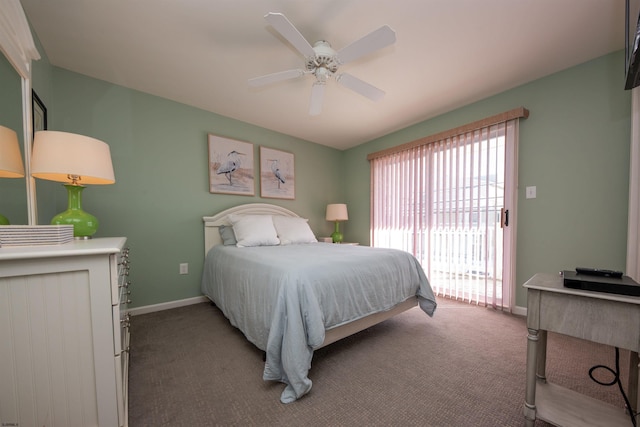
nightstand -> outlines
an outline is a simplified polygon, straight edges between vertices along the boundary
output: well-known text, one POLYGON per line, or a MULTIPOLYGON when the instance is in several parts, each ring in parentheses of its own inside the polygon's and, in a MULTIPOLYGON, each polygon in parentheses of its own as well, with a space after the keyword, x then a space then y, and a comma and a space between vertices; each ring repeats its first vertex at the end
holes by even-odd
POLYGON ((564 287, 562 279, 558 274, 536 274, 523 285, 527 290, 527 341, 526 382, 524 410, 525 425, 533 427, 537 418, 556 425, 607 426, 625 426, 629 424, 629 418, 624 409, 618 408, 553 383, 546 378, 547 331, 615 347, 619 347, 630 351, 629 361, 628 392, 631 408, 635 412, 638 406, 638 354, 640 350, 640 301, 638 297, 580 290, 564 287))
POLYGON ((355 242, 342 242, 338 244, 344 245, 348 245, 355 246, 359 245, 359 243, 355 242))

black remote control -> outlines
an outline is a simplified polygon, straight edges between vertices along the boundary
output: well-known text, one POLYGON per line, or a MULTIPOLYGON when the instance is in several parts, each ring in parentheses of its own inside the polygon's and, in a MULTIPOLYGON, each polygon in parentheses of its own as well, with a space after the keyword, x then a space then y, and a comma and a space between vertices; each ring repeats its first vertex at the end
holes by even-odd
POLYGON ((618 271, 603 269, 588 268, 582 267, 576 267, 576 273, 579 274, 604 277, 619 278, 623 276, 623 271, 618 271))

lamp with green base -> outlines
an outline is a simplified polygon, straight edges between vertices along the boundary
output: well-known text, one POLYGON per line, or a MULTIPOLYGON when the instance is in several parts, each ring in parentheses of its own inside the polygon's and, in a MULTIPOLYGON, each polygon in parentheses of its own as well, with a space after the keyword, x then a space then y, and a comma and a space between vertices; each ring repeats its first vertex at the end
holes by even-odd
MULTIPOLYGON (((17 134, 13 130, 3 126, 0 126, 0 178, 19 178, 24 177, 24 168, 20 151, 17 134)), ((0 214, 0 225, 9 225, 10 223, 8 218, 0 214)))
POLYGON ((68 197, 67 210, 53 217, 51 224, 56 225, 74 225, 74 237, 78 239, 89 239, 96 233, 99 223, 95 216, 82 210, 82 193, 84 189, 84 184, 113 184, 115 180, 109 146, 102 141, 86 136, 63 132, 53 131, 40 131, 35 134, 31 166, 31 175, 36 178, 64 182, 68 197))
POLYGON ((334 243, 341 243, 343 240, 343 236, 339 229, 339 222, 348 220, 348 213, 346 204, 328 204, 326 211, 326 221, 335 221, 335 230, 331 236, 334 243))

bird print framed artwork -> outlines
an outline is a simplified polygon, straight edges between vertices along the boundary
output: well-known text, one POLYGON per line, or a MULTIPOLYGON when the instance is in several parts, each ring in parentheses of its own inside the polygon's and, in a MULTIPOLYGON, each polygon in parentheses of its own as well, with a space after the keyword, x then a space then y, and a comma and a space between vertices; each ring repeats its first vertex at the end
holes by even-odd
POLYGON ((295 199, 295 181, 294 154, 262 146, 260 148, 260 177, 261 197, 266 198, 295 199))
POLYGON ((253 196, 255 194, 254 161, 254 148, 252 143, 232 139, 211 134, 208 134, 209 170, 209 187, 211 193, 217 193, 243 195, 253 196))

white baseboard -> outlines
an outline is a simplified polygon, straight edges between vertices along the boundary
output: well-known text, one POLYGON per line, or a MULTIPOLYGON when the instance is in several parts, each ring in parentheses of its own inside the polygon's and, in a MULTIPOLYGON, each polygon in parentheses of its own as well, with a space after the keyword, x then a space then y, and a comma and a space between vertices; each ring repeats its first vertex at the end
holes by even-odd
POLYGON ((527 315, 527 307, 515 306, 512 311, 512 312, 514 315, 518 315, 526 317, 527 315))
POLYGON ((173 301, 151 305, 133 308, 129 309, 128 313, 132 316, 140 315, 159 311, 181 307, 200 303, 210 301, 206 296, 200 296, 196 297, 173 301))
MULTIPOLYGON (((173 301, 151 305, 133 308, 128 310, 128 313, 132 316, 145 314, 159 311, 191 305, 209 301, 209 299, 205 296, 200 296, 191 298, 173 301)), ((527 317, 527 308, 525 307, 515 306, 512 311, 513 314, 527 317)))

